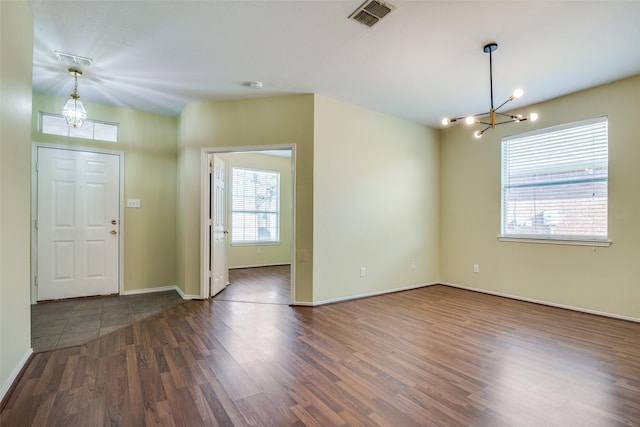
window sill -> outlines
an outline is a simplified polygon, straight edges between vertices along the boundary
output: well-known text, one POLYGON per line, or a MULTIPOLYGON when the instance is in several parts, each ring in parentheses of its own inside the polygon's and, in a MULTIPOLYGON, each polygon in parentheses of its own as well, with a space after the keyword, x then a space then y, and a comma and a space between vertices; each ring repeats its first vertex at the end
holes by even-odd
POLYGON ((544 237, 537 237, 529 236, 525 237, 507 236, 498 236, 498 240, 502 242, 530 243, 543 244, 571 245, 578 246, 603 247, 610 247, 613 241, 607 240, 585 240, 565 238, 566 239, 552 239, 544 237))
POLYGON ((233 242, 232 241, 231 246, 239 246, 237 247, 246 246, 270 246, 279 245, 282 243, 280 242, 261 242, 257 241, 259 242, 233 242))

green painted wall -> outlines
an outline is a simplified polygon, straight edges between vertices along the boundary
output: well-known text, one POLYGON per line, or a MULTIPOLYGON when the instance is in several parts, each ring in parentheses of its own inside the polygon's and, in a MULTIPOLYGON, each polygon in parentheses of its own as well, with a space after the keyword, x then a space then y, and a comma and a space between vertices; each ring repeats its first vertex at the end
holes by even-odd
POLYGON ((314 197, 314 302, 325 302, 337 299, 385 292, 437 282, 439 278, 439 153, 438 132, 425 126, 321 96, 316 96, 315 116, 314 197), (365 267, 365 277, 360 277, 360 267, 365 267))
POLYGON ((490 131, 479 141, 475 140, 470 129, 462 125, 442 131, 441 153, 441 281, 556 304, 640 319, 640 221, 640 198, 637 193, 640 186, 640 145, 637 140, 640 133, 640 75, 522 109, 519 113, 536 112, 541 116, 537 122, 505 125, 490 131), (609 238, 614 242, 609 248, 523 243, 499 242, 501 214, 501 137, 600 116, 609 116, 609 238), (480 264, 480 273, 473 274, 473 264, 480 264))
POLYGON ((0 1, 0 377, 1 399, 31 352, 30 321, 30 219, 31 109, 33 19, 26 1, 0 1))

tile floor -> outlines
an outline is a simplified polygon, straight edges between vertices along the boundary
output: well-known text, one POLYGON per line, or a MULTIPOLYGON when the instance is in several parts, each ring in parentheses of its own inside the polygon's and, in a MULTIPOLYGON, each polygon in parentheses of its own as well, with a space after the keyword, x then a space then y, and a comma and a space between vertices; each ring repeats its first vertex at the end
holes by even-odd
POLYGON ((107 334, 143 318, 174 306, 185 301, 174 291, 121 296, 92 297, 40 303, 31 306, 32 349, 37 352, 69 347, 86 343, 99 336, 107 334))

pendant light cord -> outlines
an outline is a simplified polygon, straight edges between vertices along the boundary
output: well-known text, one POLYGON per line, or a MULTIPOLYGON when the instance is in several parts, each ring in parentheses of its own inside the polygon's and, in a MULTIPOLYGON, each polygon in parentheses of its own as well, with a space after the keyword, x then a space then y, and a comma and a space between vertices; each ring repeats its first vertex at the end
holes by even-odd
POLYGON ((491 107, 492 111, 494 108, 494 100, 493 91, 492 72, 492 50, 490 47, 489 52, 490 72, 490 91, 491 107))

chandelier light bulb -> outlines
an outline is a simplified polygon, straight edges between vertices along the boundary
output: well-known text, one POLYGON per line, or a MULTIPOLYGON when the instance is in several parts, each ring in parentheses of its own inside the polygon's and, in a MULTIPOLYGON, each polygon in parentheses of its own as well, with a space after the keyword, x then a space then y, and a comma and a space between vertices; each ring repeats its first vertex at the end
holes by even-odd
POLYGON ((520 87, 513 92, 513 97, 517 99, 518 98, 520 98, 523 94, 524 93, 522 89, 520 87))
POLYGON ((538 119, 538 115, 537 113, 533 113, 529 116, 529 120, 532 121, 536 121, 538 119))
POLYGON ((473 116, 470 116, 465 119, 465 123, 470 125, 475 123, 475 120, 473 116))
POLYGON ((480 139, 482 137, 483 133, 484 132, 478 131, 477 130, 474 134, 474 136, 476 139, 480 139))
POLYGON ((448 125, 449 123, 449 119, 445 117, 446 118, 441 119, 443 120, 441 121, 442 125, 448 125))

